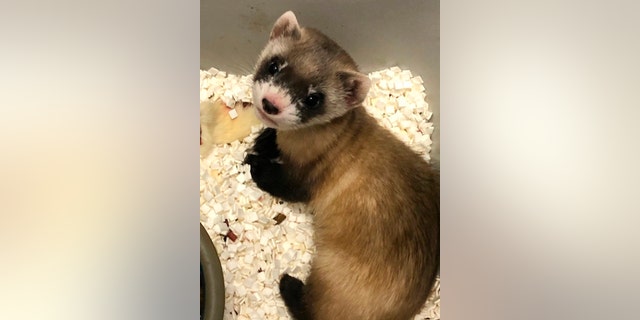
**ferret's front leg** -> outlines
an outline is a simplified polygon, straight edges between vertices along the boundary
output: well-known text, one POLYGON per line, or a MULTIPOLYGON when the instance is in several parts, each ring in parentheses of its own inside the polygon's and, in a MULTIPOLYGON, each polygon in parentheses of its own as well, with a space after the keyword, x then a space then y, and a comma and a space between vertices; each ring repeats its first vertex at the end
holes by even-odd
POLYGON ((277 146, 276 138, 277 134, 276 130, 272 128, 265 128, 254 141, 254 145, 252 147, 249 151, 250 156, 252 154, 257 155, 263 158, 272 159, 276 159, 280 157, 280 152, 277 146))
POLYGON ((280 161, 280 152, 277 147, 276 138, 276 131, 271 128, 266 128, 257 138, 253 146, 245 158, 244 162, 250 165, 252 178, 259 188, 273 196, 277 197, 289 202, 306 202, 309 198, 309 193, 293 176, 290 172, 287 172, 280 161))

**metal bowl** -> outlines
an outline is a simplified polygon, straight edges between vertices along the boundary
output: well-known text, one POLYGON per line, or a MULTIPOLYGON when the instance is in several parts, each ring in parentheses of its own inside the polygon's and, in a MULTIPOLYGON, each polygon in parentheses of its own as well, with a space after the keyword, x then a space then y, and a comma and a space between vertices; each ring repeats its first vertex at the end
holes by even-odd
POLYGON ((201 224, 200 227, 200 268, 201 290, 201 320, 222 320, 224 311, 225 301, 225 291, 223 274, 218 254, 207 232, 201 224))

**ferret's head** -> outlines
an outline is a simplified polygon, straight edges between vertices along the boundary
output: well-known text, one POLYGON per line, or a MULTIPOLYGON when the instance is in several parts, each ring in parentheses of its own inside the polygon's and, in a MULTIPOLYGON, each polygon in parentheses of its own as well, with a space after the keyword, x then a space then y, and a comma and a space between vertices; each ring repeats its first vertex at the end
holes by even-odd
POLYGON ((276 22, 270 34, 269 41, 259 57, 253 79, 253 97, 255 109, 258 117, 266 126, 282 130, 292 130, 328 122, 343 115, 348 111, 361 105, 367 94, 370 86, 369 78, 358 71, 358 67, 350 56, 332 40, 315 29, 300 27, 292 11, 283 14, 276 22))

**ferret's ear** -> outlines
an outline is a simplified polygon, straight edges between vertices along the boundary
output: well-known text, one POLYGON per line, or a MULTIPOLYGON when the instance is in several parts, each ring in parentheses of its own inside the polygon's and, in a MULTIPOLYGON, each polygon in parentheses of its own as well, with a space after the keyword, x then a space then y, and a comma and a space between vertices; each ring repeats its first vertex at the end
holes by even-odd
POLYGON ((338 77, 342 83, 344 89, 346 93, 345 100, 349 107, 355 107, 359 105, 363 102, 367 95, 371 85, 371 81, 367 75, 358 72, 352 71, 341 71, 337 73, 338 77))
POLYGON ((287 11, 276 21, 270 34, 270 40, 272 40, 281 37, 292 37, 296 39, 300 37, 300 27, 297 21, 296 17, 292 11, 287 11))

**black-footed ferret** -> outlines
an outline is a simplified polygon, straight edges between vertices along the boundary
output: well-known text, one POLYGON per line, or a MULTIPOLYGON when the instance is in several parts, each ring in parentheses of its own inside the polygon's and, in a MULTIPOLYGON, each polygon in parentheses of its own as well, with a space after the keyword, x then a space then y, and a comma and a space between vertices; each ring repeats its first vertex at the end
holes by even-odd
POLYGON ((293 12, 287 12, 276 21, 267 44, 259 57, 254 77, 253 96, 256 113, 267 128, 260 134, 245 160, 251 167, 252 178, 262 190, 287 201, 308 203, 314 214, 316 254, 306 283, 285 274, 280 281, 280 292, 292 316, 297 319, 394 319, 409 319, 417 314, 425 302, 436 277, 439 264, 439 174, 421 157, 383 128, 361 107, 370 87, 370 79, 360 72, 352 58, 333 41, 315 29, 300 27, 293 12))

